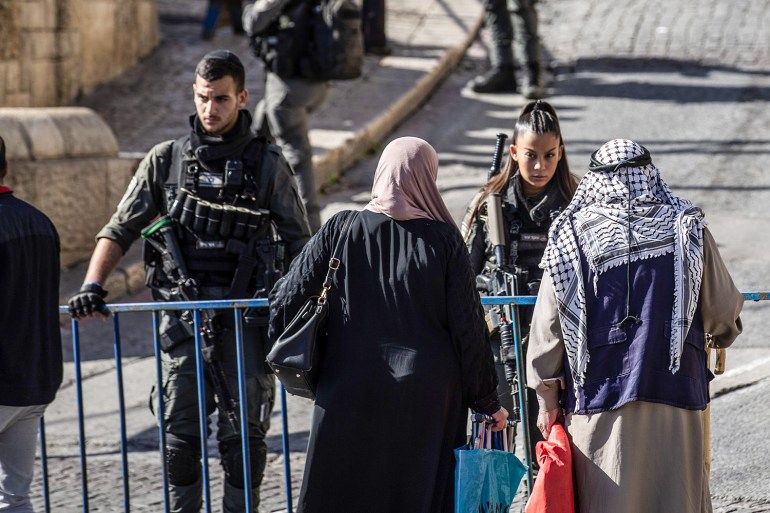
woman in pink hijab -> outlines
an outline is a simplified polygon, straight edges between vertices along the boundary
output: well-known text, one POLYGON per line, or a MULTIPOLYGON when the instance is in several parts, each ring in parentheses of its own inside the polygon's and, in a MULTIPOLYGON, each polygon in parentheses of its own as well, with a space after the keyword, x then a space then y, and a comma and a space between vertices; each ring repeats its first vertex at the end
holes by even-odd
POLYGON ((454 449, 465 443, 468 407, 493 416, 501 429, 508 414, 497 401, 496 378, 485 322, 463 240, 437 189, 438 157, 434 149, 421 138, 405 137, 393 140, 384 150, 376 169, 371 200, 363 211, 344 211, 333 216, 309 242, 271 293, 270 337, 273 341, 309 296, 319 294, 335 244, 342 233, 341 265, 335 274, 329 297, 330 312, 298 512, 304 513, 336 511, 360 511, 390 513, 436 513, 453 511, 454 449), (342 232, 347 220, 351 221, 347 235, 342 232))
POLYGON ((382 154, 376 170, 372 189, 371 200, 365 208, 370 211, 380 213, 396 220, 404 220, 424 218, 440 221, 456 226, 436 186, 438 171, 438 156, 433 147, 423 140, 415 137, 402 137, 391 142, 385 149, 382 154))

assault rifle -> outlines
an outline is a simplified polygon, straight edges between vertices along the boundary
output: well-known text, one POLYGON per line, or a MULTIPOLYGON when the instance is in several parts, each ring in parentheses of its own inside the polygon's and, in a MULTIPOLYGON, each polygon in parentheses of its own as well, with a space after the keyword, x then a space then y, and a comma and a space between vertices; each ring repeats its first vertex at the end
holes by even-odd
MULTIPOLYGON (((182 301, 194 301, 199 299, 200 292, 197 281, 189 275, 176 234, 174 220, 167 216, 163 216, 141 233, 141 237, 147 241, 161 255, 161 263, 164 273, 174 283, 169 296, 182 301)), ((240 431, 237 415, 238 405, 229 389, 223 367, 218 355, 223 330, 215 310, 211 309, 201 309, 201 321, 200 332, 203 359, 214 391, 214 396, 220 411, 224 412, 231 427, 237 435, 240 431)), ((187 319, 191 324, 193 319, 187 319)), ((184 314, 190 315, 190 311, 184 314)))
MULTIPOLYGON (((477 277, 477 288, 486 292, 491 296, 517 296, 519 291, 517 275, 511 269, 505 254, 505 229, 503 221, 502 200, 501 193, 490 193, 486 199, 488 233, 495 250, 496 267, 477 277)), ((491 309, 489 313, 490 332, 499 331, 501 344, 500 357, 503 362, 506 380, 511 387, 513 410, 510 414, 512 420, 517 423, 522 421, 521 410, 526 407, 526 396, 520 395, 520 369, 524 370, 520 360, 517 356, 515 336, 513 329, 513 321, 520 327, 518 312, 511 304, 501 304, 491 309)), ((498 133, 492 163, 487 179, 492 178, 500 172, 501 160, 505 146, 506 134, 498 133)), ((524 443, 528 461, 531 461, 529 433, 526 425, 524 431, 524 443)))

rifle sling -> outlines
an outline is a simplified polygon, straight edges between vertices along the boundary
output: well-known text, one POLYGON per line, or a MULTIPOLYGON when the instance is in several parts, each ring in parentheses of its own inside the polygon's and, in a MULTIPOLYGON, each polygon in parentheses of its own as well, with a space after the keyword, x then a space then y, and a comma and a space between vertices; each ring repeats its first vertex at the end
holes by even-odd
POLYGON ((232 299, 239 299, 247 297, 247 291, 250 280, 259 260, 255 255, 256 235, 248 241, 244 248, 240 251, 238 263, 231 284, 230 289, 226 297, 232 299))

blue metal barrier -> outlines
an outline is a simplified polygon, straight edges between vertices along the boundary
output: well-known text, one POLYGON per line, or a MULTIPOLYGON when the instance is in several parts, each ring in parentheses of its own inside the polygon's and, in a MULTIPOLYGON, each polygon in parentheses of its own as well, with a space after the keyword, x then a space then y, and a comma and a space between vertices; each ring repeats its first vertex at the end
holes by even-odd
MULTIPOLYGON (((153 341, 156 363, 156 384, 162 389, 162 369, 160 357, 159 311, 189 310, 194 312, 198 402, 199 412, 203 482, 203 508, 208 513, 212 511, 208 465, 208 427, 203 362, 201 350, 201 309, 232 310, 234 318, 236 335, 239 404, 240 408, 240 428, 242 433, 247 431, 248 422, 244 363, 242 311, 250 307, 268 307, 267 299, 250 299, 246 300, 226 300, 185 302, 112 304, 108 305, 113 321, 114 352, 118 384, 121 460, 123 488, 123 512, 130 512, 129 472, 126 427, 126 414, 124 398, 120 333, 120 318, 122 313, 133 312, 152 312, 153 341)), ((87 439, 84 420, 79 325, 78 321, 72 320, 72 341, 76 383, 82 496, 82 511, 90 512, 88 484, 87 439)), ((247 512, 252 509, 249 439, 241 436, 245 483, 244 496, 247 512)), ((166 440, 164 403, 161 399, 158 403, 159 445, 162 461, 166 461, 166 440)), ((170 512, 168 492, 169 483, 165 465, 161 465, 162 470, 164 511, 170 512)), ((291 513, 291 487, 288 458, 286 458, 286 468, 288 509, 291 513)), ((43 474, 43 485, 47 512, 50 511, 48 474, 43 474)), ((284 430, 284 451, 288 452, 288 433, 284 398, 283 402, 284 430)), ((41 421, 41 444, 45 439, 44 425, 41 421)), ((60 314, 68 314, 68 306, 60 306, 60 314)), ((42 446, 41 455, 46 454, 42 446)), ((281 386, 281 395, 285 393, 281 386)))
MULTIPOLYGON (((239 411, 241 433, 247 433, 248 422, 245 379, 242 311, 252 307, 263 308, 269 306, 266 299, 193 301, 188 302, 108 304, 113 320, 115 369, 117 381, 120 428, 120 444, 123 502, 123 511, 127 513, 131 511, 127 441, 120 328, 120 317, 123 312, 152 312, 153 344, 156 362, 155 370, 157 386, 162 389, 161 345, 158 328, 160 310, 190 310, 194 312, 195 332, 195 341, 197 352, 196 364, 198 373, 198 394, 204 498, 204 508, 207 513, 211 512, 210 478, 208 468, 206 399, 200 333, 201 309, 232 310, 236 333, 239 411)), ((72 320, 72 340, 76 387, 82 498, 82 510, 86 513, 90 512, 89 497, 84 405, 82 383, 79 324, 76 320, 72 320)), ((282 416, 282 448, 283 452, 286 496, 286 508, 289 513, 293 512, 286 393, 283 387, 279 385, 282 416)), ((43 498, 46 512, 51 512, 49 476, 47 457, 44 419, 40 421, 40 453, 41 457, 43 498)), ((252 509, 249 439, 241 436, 245 482, 244 495, 248 512, 252 509)), ((512 304, 516 310, 522 305, 535 305, 536 296, 517 296, 513 297, 485 297, 481 299, 482 305, 512 304)), ((158 400, 157 413, 161 461, 166 461, 166 439, 164 415, 164 401, 158 400)), ((516 352, 518 375, 524 377, 523 355, 517 314, 513 320, 514 341, 516 352)), ((524 379, 518 390, 521 407, 521 422, 525 438, 529 437, 524 379)), ((164 511, 169 513, 168 478, 165 465, 161 465, 164 511)), ((770 292, 743 292, 744 299, 752 301, 770 300, 770 292)), ((532 474, 527 474, 527 489, 532 490, 532 474)), ((68 315, 67 305, 60 307, 59 314, 68 315)), ((527 467, 532 465, 528 454, 524 459, 527 467)))

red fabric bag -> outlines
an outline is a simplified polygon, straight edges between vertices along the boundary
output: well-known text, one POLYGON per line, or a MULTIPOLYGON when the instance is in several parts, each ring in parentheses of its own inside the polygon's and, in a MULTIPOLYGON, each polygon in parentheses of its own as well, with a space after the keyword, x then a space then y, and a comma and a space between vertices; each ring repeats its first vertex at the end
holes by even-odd
POLYGON ((526 506, 525 513, 575 513, 571 447, 569 440, 563 426, 556 422, 551 430, 547 441, 541 441, 536 444, 536 457, 540 467, 532 492, 526 506))

